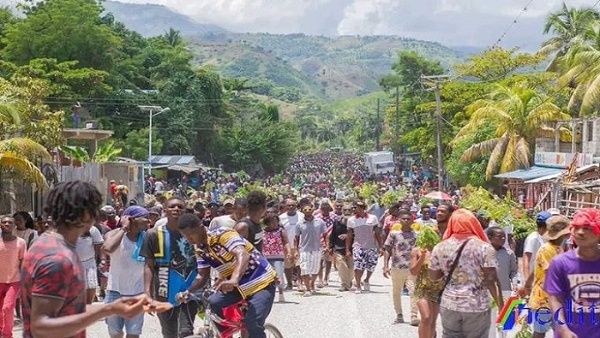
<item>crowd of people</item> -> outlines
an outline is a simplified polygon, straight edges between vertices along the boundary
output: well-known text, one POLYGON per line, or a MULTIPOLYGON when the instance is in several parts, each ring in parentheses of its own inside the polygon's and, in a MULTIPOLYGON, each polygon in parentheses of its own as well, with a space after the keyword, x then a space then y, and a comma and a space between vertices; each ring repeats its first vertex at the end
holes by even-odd
MULTIPOLYGON (((216 291, 207 299, 213 313, 222 317, 225 309, 245 299, 251 309, 243 320, 250 337, 265 337, 264 326, 275 300, 282 302, 291 289, 308 298, 329 285, 333 270, 339 275, 339 292, 368 293, 371 289, 371 279, 379 264, 385 277, 391 279, 394 316, 391 323, 417 325, 420 338, 435 338, 437 317, 441 317, 442 337, 502 337, 494 321, 506 300, 517 295, 528 298, 527 306, 534 320, 528 320, 536 338, 553 329, 556 337, 594 337, 594 302, 600 298, 600 210, 582 209, 570 220, 554 209, 540 212, 535 219, 539 227, 525 239, 521 269, 515 253, 515 242, 510 232, 479 214, 460 208, 452 201, 419 204, 419 196, 429 191, 430 180, 420 167, 409 168, 399 174, 371 175, 363 168, 359 156, 343 153, 327 153, 298 157, 282 175, 267 178, 258 185, 242 175, 211 176, 210 190, 166 197, 163 191, 154 191, 156 197, 148 206, 126 202, 102 206, 102 196, 92 184, 79 181, 60 183, 48 195, 44 216, 35 221, 27 211, 0 217, 0 306, 0 338, 13 338, 14 313, 22 321, 24 337, 85 337, 85 328, 104 317, 110 337, 140 337, 146 312, 157 313, 164 338, 186 337, 193 334, 195 317, 201 306, 196 295, 209 286, 216 291), (375 182, 383 192, 403 188, 410 192, 405 198, 384 206, 381 201, 360 199, 353 188, 366 182, 375 182), (401 296, 409 295, 410 307, 406 321, 401 296), (234 193, 251 185, 256 188, 241 196, 234 193)), ((219 324, 219 329, 225 333, 229 328, 219 324)))

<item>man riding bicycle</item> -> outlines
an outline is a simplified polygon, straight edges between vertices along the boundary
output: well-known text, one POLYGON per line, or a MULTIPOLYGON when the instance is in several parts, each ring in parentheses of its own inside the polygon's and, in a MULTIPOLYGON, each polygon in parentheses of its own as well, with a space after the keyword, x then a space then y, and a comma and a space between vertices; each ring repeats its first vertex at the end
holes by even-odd
POLYGON ((214 288, 219 291, 210 296, 208 299, 212 312, 223 318, 223 309, 245 299, 248 305, 244 320, 245 325, 250 338, 265 338, 264 325, 273 305, 276 290, 275 285, 276 273, 263 255, 255 249, 253 245, 239 235, 236 231, 224 228, 208 231, 199 218, 192 214, 184 214, 179 219, 179 230, 189 242, 196 246, 199 278, 190 288, 188 292, 192 293, 204 286, 210 277, 210 268, 216 269, 219 273, 220 277, 214 288))

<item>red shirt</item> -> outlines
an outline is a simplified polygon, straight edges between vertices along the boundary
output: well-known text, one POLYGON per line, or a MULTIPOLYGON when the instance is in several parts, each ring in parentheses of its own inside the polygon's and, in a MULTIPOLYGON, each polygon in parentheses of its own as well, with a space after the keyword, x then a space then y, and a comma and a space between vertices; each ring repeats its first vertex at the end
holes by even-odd
MULTIPOLYGON (((31 331, 31 304, 33 295, 64 300, 63 306, 57 312, 57 317, 78 314, 86 311, 84 270, 74 248, 69 246, 59 234, 46 232, 35 241, 25 255, 21 275, 23 288, 22 297, 24 338, 33 338, 31 331)), ((86 338, 85 330, 69 338, 86 338)))

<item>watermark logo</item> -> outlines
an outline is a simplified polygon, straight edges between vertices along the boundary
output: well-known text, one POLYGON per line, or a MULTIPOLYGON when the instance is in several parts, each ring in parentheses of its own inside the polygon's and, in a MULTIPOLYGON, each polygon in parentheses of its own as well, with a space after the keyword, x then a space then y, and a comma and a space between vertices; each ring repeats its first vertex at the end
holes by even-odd
POLYGON ((511 296, 505 303, 496 320, 496 326, 505 331, 512 330, 520 319, 525 320, 529 324, 536 323, 542 325, 573 325, 600 326, 600 307, 596 306, 595 300, 591 301, 586 301, 580 297, 576 303, 571 297, 565 300, 566 307, 562 307, 554 311, 547 307, 542 307, 535 309, 528 308, 525 300, 515 296, 511 296))

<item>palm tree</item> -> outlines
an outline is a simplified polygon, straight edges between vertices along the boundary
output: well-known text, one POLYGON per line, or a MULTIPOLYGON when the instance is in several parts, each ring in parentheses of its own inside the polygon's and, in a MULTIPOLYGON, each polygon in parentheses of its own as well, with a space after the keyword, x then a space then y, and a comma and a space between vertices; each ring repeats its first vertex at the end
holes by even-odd
POLYGON ((123 149, 115 147, 114 141, 113 141, 102 144, 96 151, 93 156, 92 161, 98 163, 104 163, 112 161, 116 159, 116 157, 120 155, 123 149))
POLYGON ((571 111, 579 111, 579 115, 587 115, 594 111, 598 111, 600 104, 600 22, 596 22, 590 26, 585 35, 585 39, 582 39, 573 44, 567 53, 562 58, 562 64, 565 70, 559 79, 559 85, 573 87, 574 89, 567 108, 571 111))
MULTIPOLYGON (((479 100, 467 108, 472 114, 469 121, 459 132, 455 138, 455 142, 474 132, 485 125, 493 125, 496 129, 496 134, 494 138, 473 145, 466 150, 461 157, 461 161, 471 161, 484 155, 490 155, 486 170, 486 178, 489 179, 497 172, 503 173, 530 166, 532 161, 532 149, 536 136, 553 137, 555 129, 543 125, 547 122, 571 119, 569 115, 562 112, 559 107, 547 101, 534 90, 521 86, 509 87, 497 85, 495 90, 490 94, 488 99, 479 100)), ((571 137, 567 129, 561 129, 561 138, 566 141, 571 137)))
POLYGON ((31 159, 38 158, 48 162, 52 160, 52 157, 44 147, 38 143, 28 138, 15 137, 4 140, 0 140, 0 171, 9 175, 9 177, 23 179, 34 184, 38 187, 42 187, 46 185, 46 180, 40 169, 31 162, 31 159))
POLYGON ((174 47, 182 43, 182 39, 181 34, 179 31, 169 27, 169 31, 165 32, 166 33, 162 36, 165 40, 170 46, 174 47))
POLYGON ((595 10, 591 8, 569 8, 564 2, 561 11, 550 14, 547 18, 543 33, 548 34, 551 30, 555 36, 544 42, 540 51, 543 53, 557 53, 549 65, 547 70, 556 70, 557 66, 557 60, 561 57, 565 55, 572 45, 582 38, 592 23, 600 18, 600 14, 595 10))

